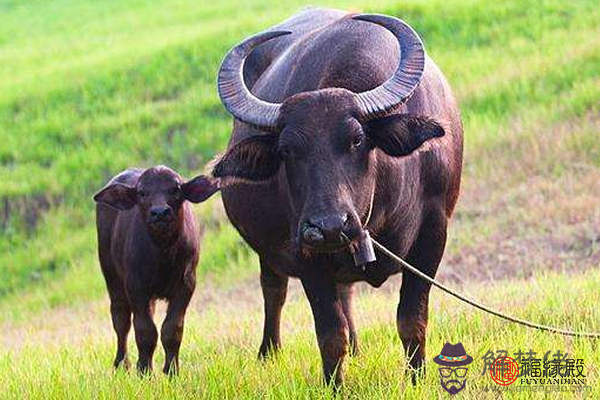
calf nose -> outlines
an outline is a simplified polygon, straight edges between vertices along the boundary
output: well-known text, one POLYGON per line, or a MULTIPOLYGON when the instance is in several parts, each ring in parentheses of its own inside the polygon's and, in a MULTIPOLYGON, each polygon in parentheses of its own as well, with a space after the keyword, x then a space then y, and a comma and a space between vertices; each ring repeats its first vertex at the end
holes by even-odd
POLYGON ((313 245, 331 244, 332 243, 336 244, 342 242, 341 234, 348 220, 348 213, 343 213, 309 218, 304 224, 304 228, 302 232, 302 238, 305 243, 313 245))
POLYGON ((166 218, 170 216, 171 212, 171 208, 167 206, 155 206, 150 209, 150 214, 152 219, 155 220, 161 220, 166 218))

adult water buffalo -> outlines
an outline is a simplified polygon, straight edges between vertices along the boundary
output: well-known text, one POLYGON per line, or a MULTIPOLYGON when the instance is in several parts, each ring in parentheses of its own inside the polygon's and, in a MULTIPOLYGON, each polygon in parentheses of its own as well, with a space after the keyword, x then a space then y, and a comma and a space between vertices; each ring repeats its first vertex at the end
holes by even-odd
MULTIPOLYGON (((446 79, 425 52, 417 34, 400 19, 378 15, 352 15, 336 10, 311 9, 301 13, 267 31, 246 39, 229 52, 222 63, 218 81, 219 92, 226 109, 236 118, 227 152, 214 165, 213 175, 221 179, 223 200, 228 217, 250 246, 259 254, 265 315, 264 332, 259 355, 264 356, 280 346, 279 324, 289 276, 300 278, 312 309, 326 380, 343 381, 342 364, 349 344, 356 347, 356 336, 351 310, 352 282, 366 281, 377 287, 400 269, 383 255, 363 268, 355 267, 352 256, 365 229, 396 254, 400 255, 429 275, 434 277, 445 247, 447 224, 458 197, 462 164, 462 129, 459 111, 446 79)), ((397 315, 397 329, 413 369, 423 368, 430 285, 411 274, 404 273, 397 315)))

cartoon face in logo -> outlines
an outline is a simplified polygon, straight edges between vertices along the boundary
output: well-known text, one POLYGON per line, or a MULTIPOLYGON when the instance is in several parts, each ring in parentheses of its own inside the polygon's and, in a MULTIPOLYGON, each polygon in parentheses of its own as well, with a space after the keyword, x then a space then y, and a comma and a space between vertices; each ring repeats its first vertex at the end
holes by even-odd
POLYGON ((439 365, 440 382, 443 389, 452 395, 456 394, 465 388, 466 384, 466 375, 469 369, 465 367, 473 361, 472 357, 466 354, 465 350, 461 342, 454 345, 447 342, 443 347, 440 355, 434 357, 433 361, 439 365))

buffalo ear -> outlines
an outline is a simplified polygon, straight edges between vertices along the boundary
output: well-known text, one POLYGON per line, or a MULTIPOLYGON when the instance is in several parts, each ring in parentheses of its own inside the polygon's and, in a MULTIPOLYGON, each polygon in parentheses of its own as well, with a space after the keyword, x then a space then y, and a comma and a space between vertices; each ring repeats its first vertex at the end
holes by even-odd
POLYGON ((372 143, 389 155, 396 157, 408 155, 418 148, 425 142, 430 139, 443 136, 445 132, 441 125, 432 119, 427 117, 408 114, 399 114, 373 120, 367 123, 367 132, 372 143))
POLYGON ((137 203, 137 196, 136 189, 130 186, 119 183, 110 184, 94 195, 93 199, 98 203, 106 204, 118 210, 124 211, 132 208, 137 203))
POLYGON ((187 200, 194 203, 200 203, 206 200, 219 190, 220 187, 219 180, 214 178, 203 175, 200 175, 182 184, 181 187, 183 197, 187 200))
POLYGON ((228 150, 215 165, 212 172, 213 176, 219 178, 234 178, 251 181, 265 181, 271 178, 278 172, 281 162, 281 158, 277 151, 278 136, 270 134, 266 135, 253 136, 245 139, 228 150))

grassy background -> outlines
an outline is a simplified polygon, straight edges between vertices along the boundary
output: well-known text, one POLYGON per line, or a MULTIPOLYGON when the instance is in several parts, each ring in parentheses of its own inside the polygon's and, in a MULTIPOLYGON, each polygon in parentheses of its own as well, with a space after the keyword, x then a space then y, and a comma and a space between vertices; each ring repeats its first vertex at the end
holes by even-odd
MULTIPOLYGON (((253 299, 223 296, 218 307, 206 307, 206 302, 195 302, 188 317, 181 361, 181 374, 175 379, 168 379, 157 372, 147 379, 121 370, 114 374, 110 369, 114 347, 109 338, 112 333, 104 304, 62 315, 62 321, 44 322, 44 332, 35 332, 36 327, 30 325, 28 334, 38 343, 0 357, 0 384, 3 389, 2 396, 35 399, 60 398, 102 399, 141 398, 147 399, 180 398, 222 398, 301 399, 334 398, 330 389, 322 385, 320 360, 308 304, 299 286, 294 284, 291 299, 285 307, 282 327, 284 348, 277 357, 264 363, 255 359, 263 323, 258 290, 253 299), (75 331, 86 335, 71 335, 75 331)), ((484 354, 488 351, 507 350, 512 357, 517 350, 528 351, 531 347, 541 358, 548 349, 584 359, 590 391, 585 392, 585 398, 599 398, 598 378, 600 359, 597 343, 584 339, 567 339, 515 326, 478 312, 436 291, 432 295, 430 327, 428 333, 429 359, 433 358, 447 341, 454 343, 461 341, 474 360, 469 366, 466 389, 457 396, 467 399, 498 399, 498 393, 484 391, 488 387, 498 388, 488 374, 482 375, 484 354)), ((346 361, 346 385, 337 399, 421 399, 450 397, 440 388, 437 367, 431 361, 425 381, 414 387, 404 376, 406 370, 401 343, 394 327, 395 303, 390 301, 390 292, 362 293, 357 299, 357 316, 361 354, 346 361)), ((519 316, 545 323, 582 329, 599 324, 600 312, 598 308, 600 273, 595 270, 583 281, 560 274, 538 274, 532 282, 507 282, 485 285, 468 291, 496 307, 506 307, 519 316), (574 297, 566 287, 579 294, 574 297), (574 309, 588 310, 574 314, 574 309)), ((506 398, 558 398, 557 394, 542 396, 536 392, 518 396, 505 393, 506 398)), ((164 361, 160 349, 154 359, 157 367, 164 361)), ((131 356, 136 356, 134 345, 131 356)))
MULTIPOLYGON (((16 394, 23 383, 31 393, 41 396, 38 378, 43 384, 54 383, 55 397, 86 381, 78 394, 85 397, 98 390, 110 398, 113 385, 124 386, 125 393, 173 393, 181 388, 192 394, 199 390, 194 370, 173 385, 157 377, 152 383, 106 375, 112 337, 108 329, 105 289, 97 266, 91 196, 111 176, 127 166, 171 165, 187 177, 202 171, 206 163, 226 145, 231 122, 216 96, 215 75, 222 55, 239 39, 288 17, 307 4, 296 0, 284 3, 260 0, 244 5, 229 0, 206 1, 0 0, 0 322, 7 348, 27 343, 20 356, 3 352, 0 375, 19 377, 10 384, 16 394), (78 321, 78 317, 91 315, 89 325, 102 327, 103 335, 91 335, 93 342, 53 348, 46 353, 39 348, 52 334, 47 321, 78 321), (30 374, 42 357, 45 374, 30 374), (79 360, 72 371, 60 370, 70 359, 79 360)), ((557 318, 550 321, 565 325, 580 317, 587 327, 599 327, 599 314, 569 316, 568 307, 551 307, 553 317, 547 316, 547 305, 564 305, 573 285, 591 283, 588 291, 582 290, 590 311, 597 303, 598 267, 600 264, 600 12, 594 0, 510 0, 492 3, 483 0, 380 1, 324 1, 319 3, 345 9, 379 12, 403 17, 422 35, 428 51, 449 78, 459 100, 466 130, 464 190, 450 232, 450 239, 441 278, 456 282, 518 280, 529 301, 522 304, 517 291, 511 291, 517 311, 536 319, 557 318), (545 302, 531 302, 536 288, 545 287, 556 279, 565 286, 554 286, 560 294, 544 290, 545 302), (538 272, 554 269, 556 276, 538 272)), ((240 385, 250 394, 255 381, 269 376, 245 353, 253 353, 258 337, 256 259, 226 221, 218 197, 196 208, 206 229, 196 304, 209 298, 241 297, 254 306, 239 323, 250 330, 241 338, 224 335, 224 340, 203 337, 203 324, 213 324, 216 330, 231 327, 218 313, 219 301, 207 302, 209 317, 193 314, 186 339, 187 366, 207 357, 212 361, 200 376, 218 384, 223 372, 248 369, 240 385), (215 346, 235 345, 222 348, 223 359, 213 356, 215 346)), ((366 305, 386 299, 385 326, 377 313, 365 320, 365 358, 350 363, 350 381, 362 383, 356 394, 399 394, 406 389, 398 371, 400 365, 399 345, 390 322, 397 295, 391 290, 380 295, 364 294, 366 305)), ((292 379, 278 369, 277 364, 266 368, 287 384, 270 390, 262 380, 261 394, 274 396, 295 390, 317 396, 318 365, 309 318, 302 319, 301 334, 281 363, 294 371, 292 379), (305 365, 295 360, 306 349, 305 365)), ((564 348, 572 342, 521 331, 470 313, 460 314, 480 322, 475 330, 433 331, 454 315, 443 305, 430 332, 431 354, 442 344, 446 333, 480 350, 481 339, 500 326, 511 332, 505 341, 496 335, 489 343, 510 345, 526 341, 564 348)), ((208 394, 233 394, 239 383, 235 378, 208 394)), ((575 348, 592 358, 597 346, 575 348)), ((407 390, 417 397, 432 386, 407 390)), ((78 328, 73 336, 88 332, 78 328)))

